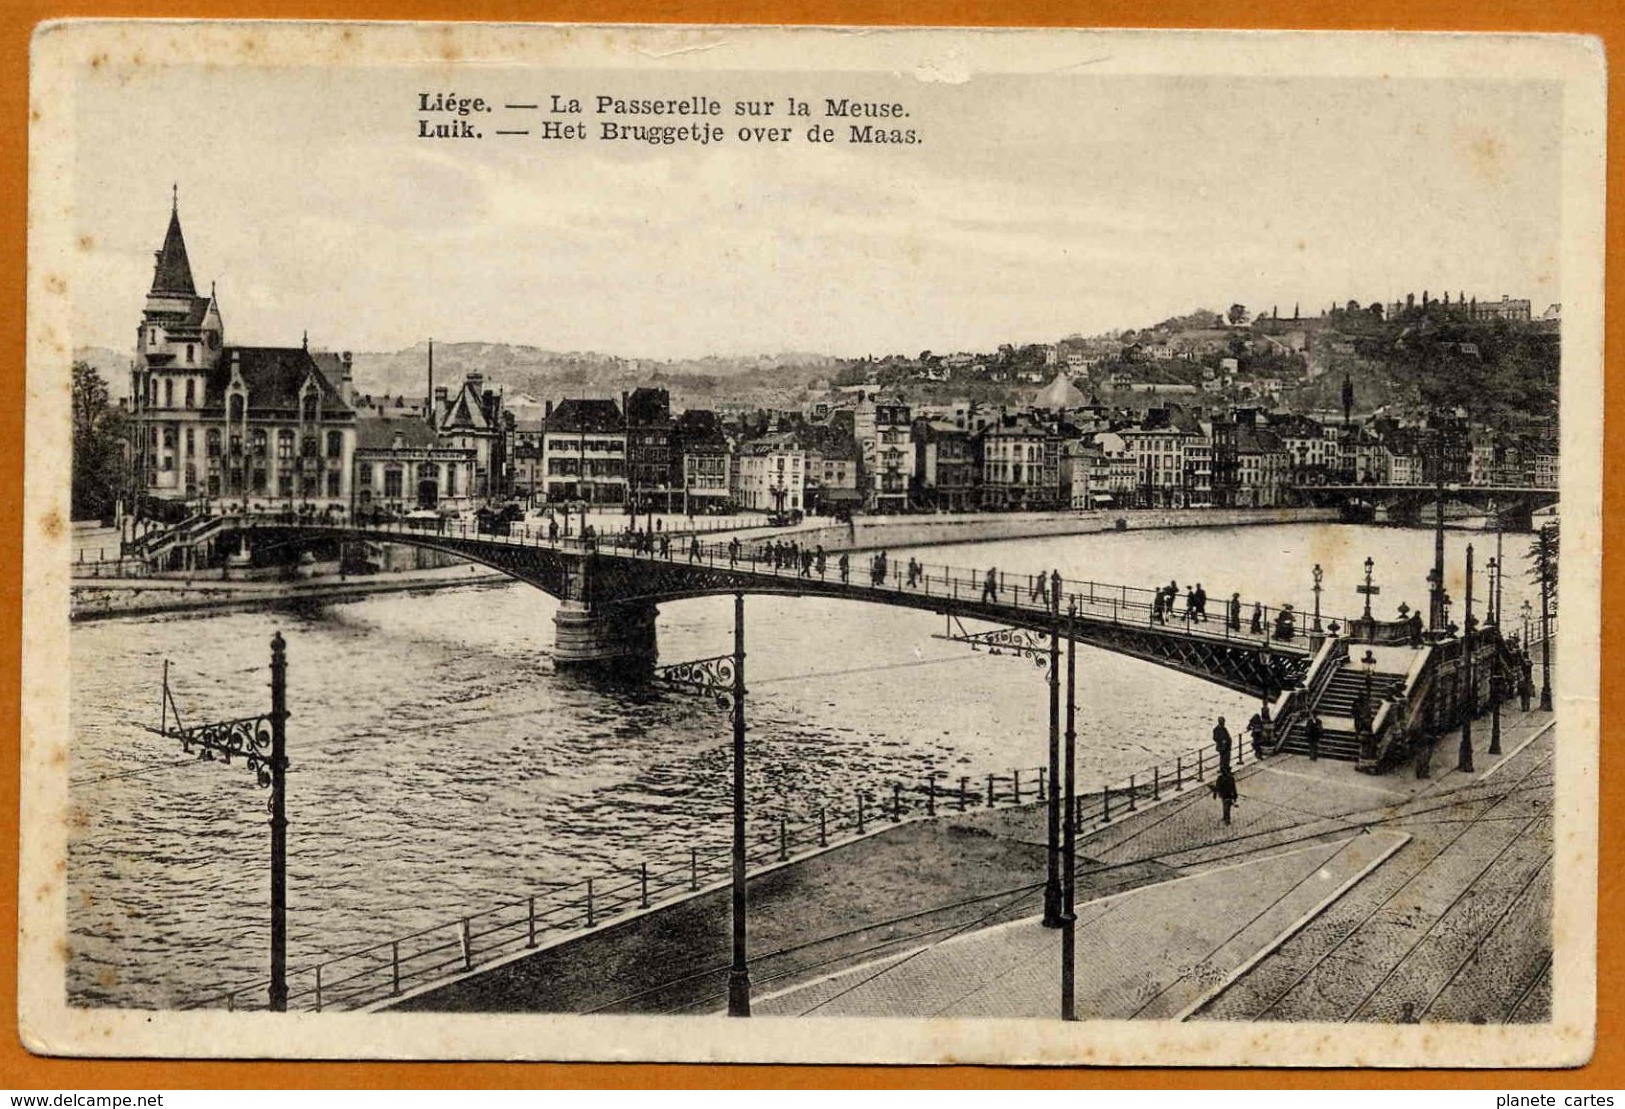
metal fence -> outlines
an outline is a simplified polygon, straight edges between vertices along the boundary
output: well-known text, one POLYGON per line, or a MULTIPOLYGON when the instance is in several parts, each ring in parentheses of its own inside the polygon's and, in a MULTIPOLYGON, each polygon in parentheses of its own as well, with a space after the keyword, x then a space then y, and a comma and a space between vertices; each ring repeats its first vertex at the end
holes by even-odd
MULTIPOLYGON (((681 901, 730 879, 732 858, 729 846, 691 846, 685 855, 589 876, 316 963, 288 972, 288 1008, 314 1011, 363 1008, 489 964, 501 958, 647 910, 681 901)), ((747 839, 747 869, 754 873, 908 821, 1049 802, 1054 785, 1045 766, 968 776, 935 770, 912 781, 896 780, 879 789, 863 789, 799 815, 782 814, 754 825, 747 839)), ((1105 826, 1163 798, 1204 784, 1218 771, 1218 755, 1208 747, 1170 757, 1128 776, 1127 782, 1075 794, 1075 818, 1081 831, 1105 826)), ((265 1009, 268 983, 262 981, 220 990, 199 999, 193 1008, 265 1009)))

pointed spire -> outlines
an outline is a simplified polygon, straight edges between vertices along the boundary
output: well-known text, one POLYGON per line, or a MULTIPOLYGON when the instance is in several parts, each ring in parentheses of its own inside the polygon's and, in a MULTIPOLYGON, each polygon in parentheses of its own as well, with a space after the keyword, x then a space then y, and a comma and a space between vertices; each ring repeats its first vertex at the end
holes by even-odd
POLYGON ((308 328, 303 332, 302 343, 302 348, 307 352, 309 348, 308 343, 308 328))
POLYGON ((162 249, 156 253, 155 273, 151 293, 195 296, 196 292, 178 214, 178 188, 174 194, 171 218, 162 249))

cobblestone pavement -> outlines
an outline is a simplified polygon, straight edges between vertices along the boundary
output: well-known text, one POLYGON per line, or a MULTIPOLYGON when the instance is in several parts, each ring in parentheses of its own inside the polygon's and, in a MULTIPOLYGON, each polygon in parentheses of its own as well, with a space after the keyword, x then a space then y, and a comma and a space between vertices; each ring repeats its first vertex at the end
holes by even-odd
MULTIPOLYGON (((1095 822, 1080 830, 1080 883, 1103 894, 1079 905, 1077 995, 1081 1017, 1349 1021, 1540 1021, 1550 1012, 1552 736, 1549 713, 1503 712, 1503 756, 1487 757, 1488 720, 1477 729, 1478 774, 1455 771, 1455 737, 1439 741, 1433 777, 1358 775, 1349 764, 1289 757, 1250 764, 1238 774, 1241 797, 1229 827, 1206 783, 1191 784, 1108 824, 1095 822), (1166 880, 1113 893, 1110 877, 1155 862, 1166 880)), ((762 997, 756 1009, 765 1014, 1054 1017, 1059 1011, 1059 934, 1030 917, 975 931, 962 931, 762 997)))

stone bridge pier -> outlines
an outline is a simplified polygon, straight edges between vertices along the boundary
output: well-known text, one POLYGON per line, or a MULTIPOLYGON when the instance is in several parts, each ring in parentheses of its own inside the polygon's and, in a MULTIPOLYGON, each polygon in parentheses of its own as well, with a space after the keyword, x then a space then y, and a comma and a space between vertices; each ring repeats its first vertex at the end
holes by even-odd
POLYGON ((657 605, 647 601, 593 601, 562 599, 555 615, 555 664, 562 668, 589 669, 631 678, 646 678, 653 670, 657 659, 657 605))

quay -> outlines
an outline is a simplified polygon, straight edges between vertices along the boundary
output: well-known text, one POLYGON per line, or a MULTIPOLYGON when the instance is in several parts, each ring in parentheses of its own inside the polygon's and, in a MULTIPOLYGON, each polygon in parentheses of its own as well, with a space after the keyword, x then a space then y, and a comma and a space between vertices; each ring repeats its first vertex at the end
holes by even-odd
MULTIPOLYGON (((1078 1012, 1086 1019, 1539 1022, 1550 1012, 1553 714, 1503 707, 1505 754, 1481 762, 1478 774, 1439 767, 1432 778, 1357 775, 1349 763, 1282 754, 1241 766, 1234 823, 1224 826, 1211 790, 1195 782, 1108 820, 1085 808, 1078 844, 1078 1012)), ((958 1016, 1054 1019, 1059 1015, 1059 932, 1042 927, 1045 805, 1033 804, 910 820, 758 874, 748 882, 755 1016, 958 1016)), ((374 1006, 384 1011, 705 1014, 726 1011, 730 903, 725 886, 585 932, 374 1006)))

